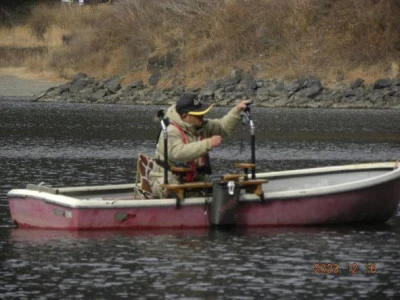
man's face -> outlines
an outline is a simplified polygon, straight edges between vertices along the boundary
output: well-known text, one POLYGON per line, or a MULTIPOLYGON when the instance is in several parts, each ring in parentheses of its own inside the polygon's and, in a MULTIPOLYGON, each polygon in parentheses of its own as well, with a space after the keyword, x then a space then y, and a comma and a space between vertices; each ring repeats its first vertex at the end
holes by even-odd
POLYGON ((182 116, 182 120, 192 125, 197 128, 201 128, 202 124, 203 126, 204 119, 204 115, 198 116, 191 115, 187 114, 183 114, 182 116))

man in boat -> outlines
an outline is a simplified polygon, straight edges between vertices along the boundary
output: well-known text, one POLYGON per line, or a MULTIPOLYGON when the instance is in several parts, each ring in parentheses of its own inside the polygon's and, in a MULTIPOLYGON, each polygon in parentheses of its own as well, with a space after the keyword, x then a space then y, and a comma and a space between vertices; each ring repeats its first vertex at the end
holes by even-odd
MULTIPOLYGON (((246 100, 242 101, 234 107, 224 116, 218 119, 204 119, 205 115, 212 109, 213 105, 206 105, 199 100, 197 94, 191 93, 185 93, 178 99, 177 103, 168 108, 165 115, 169 120, 169 124, 167 128, 168 134, 168 166, 181 166, 190 167, 190 171, 184 174, 184 182, 204 181, 207 174, 211 174, 211 168, 208 153, 213 149, 221 145, 223 138, 231 134, 241 121, 241 113, 251 101, 246 100)), ((164 198, 168 196, 167 191, 160 186, 164 183, 164 140, 161 134, 156 147, 156 163, 149 177, 153 195, 160 198, 164 198)), ((179 175, 168 170, 168 183, 175 184, 179 183, 179 175)))

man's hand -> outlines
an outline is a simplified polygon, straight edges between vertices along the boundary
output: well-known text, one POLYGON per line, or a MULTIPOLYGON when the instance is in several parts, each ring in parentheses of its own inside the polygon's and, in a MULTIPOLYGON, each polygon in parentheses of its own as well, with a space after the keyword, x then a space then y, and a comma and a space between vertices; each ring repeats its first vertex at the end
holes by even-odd
POLYGON ((236 106, 239 111, 243 111, 247 106, 248 105, 253 102, 250 100, 244 100, 241 102, 236 106))
POLYGON ((214 135, 210 138, 211 144, 212 149, 213 149, 221 145, 223 138, 222 140, 222 136, 218 135, 214 135))

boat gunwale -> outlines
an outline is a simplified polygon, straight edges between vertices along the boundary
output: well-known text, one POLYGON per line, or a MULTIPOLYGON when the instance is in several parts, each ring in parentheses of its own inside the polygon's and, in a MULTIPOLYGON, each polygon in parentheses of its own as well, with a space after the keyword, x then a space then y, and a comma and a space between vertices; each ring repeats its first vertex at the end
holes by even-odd
POLYGON ((292 170, 280 171, 266 172, 256 173, 257 178, 264 178, 273 179, 277 177, 282 178, 286 178, 295 177, 299 175, 310 175, 330 173, 339 173, 345 171, 352 171, 356 172, 362 170, 377 170, 396 169, 400 167, 400 162, 396 161, 392 162, 386 162, 354 164, 348 165, 331 166, 311 168, 292 170))
MULTIPOLYGON (((132 200, 124 199, 106 199, 100 198, 81 199, 59 194, 53 194, 45 192, 23 189, 17 189, 9 191, 8 195, 9 198, 31 198, 40 200, 57 205, 73 208, 92 208, 90 209, 99 208, 105 209, 124 208, 133 208, 172 207, 176 206, 177 202, 176 198, 166 199, 130 199, 132 200)), ((211 200, 211 197, 191 197, 180 200, 180 205, 183 206, 204 204, 206 200, 208 204, 211 200)))

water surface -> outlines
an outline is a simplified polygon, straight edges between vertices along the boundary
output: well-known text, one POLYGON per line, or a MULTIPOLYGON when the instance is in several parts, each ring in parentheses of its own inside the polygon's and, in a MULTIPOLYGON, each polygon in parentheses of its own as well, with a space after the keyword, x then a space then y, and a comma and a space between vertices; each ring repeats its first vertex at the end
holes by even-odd
MULTIPOLYGON (((135 166, 138 153, 153 153, 159 125, 153 118, 159 107, 149 106, 97 105, 58 103, 33 103, 22 101, 0 101, 0 299, 260 299, 366 299, 385 298, 394 299, 400 295, 400 211, 385 224, 357 225, 326 227, 291 227, 240 229, 226 231, 192 230, 112 231, 77 232, 42 230, 24 230, 15 228, 9 215, 6 193, 11 189, 42 181, 57 186, 133 182, 135 178, 135 166), (338 264, 342 271, 338 274, 315 274, 315 263, 338 264), (351 273, 353 264, 357 264, 357 273, 351 273), (372 274, 370 266, 376 265, 376 271, 372 274)), ((348 110, 256 108, 252 110, 256 126, 257 166, 259 170, 279 170, 352 163, 395 160, 400 158, 400 110, 348 110)), ((240 126, 233 136, 211 154, 215 173, 234 172, 234 162, 250 160, 249 127, 240 126)), ((215 108, 210 116, 221 116, 228 108, 215 108)))

